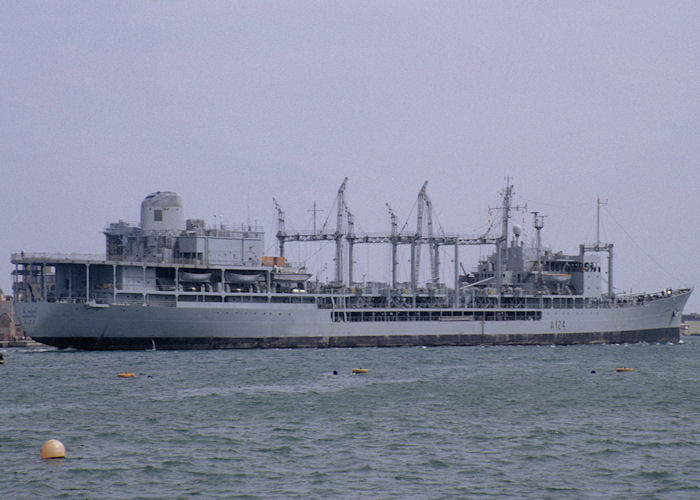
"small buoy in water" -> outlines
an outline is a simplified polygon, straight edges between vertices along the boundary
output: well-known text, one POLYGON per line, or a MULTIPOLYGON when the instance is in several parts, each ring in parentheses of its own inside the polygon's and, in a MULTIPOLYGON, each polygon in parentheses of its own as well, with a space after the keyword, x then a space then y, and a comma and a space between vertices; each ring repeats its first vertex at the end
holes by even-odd
POLYGON ((354 369, 351 371, 355 374, 362 374, 369 373, 369 369, 357 368, 355 369, 354 369))
POLYGON ((596 370, 591 370, 591 374, 595 374, 596 372, 596 370))
POLYGON ((135 374, 133 373, 119 373, 117 376, 121 378, 134 378, 135 376, 135 374))
POLYGON ((634 371, 634 368, 622 367, 616 369, 617 372, 630 372, 634 371))
POLYGON ((65 447, 60 441, 53 439, 47 441, 42 445, 41 450, 41 458, 44 459, 65 458, 65 447))
POLYGON ((338 371, 337 370, 333 370, 333 375, 338 375, 338 371))

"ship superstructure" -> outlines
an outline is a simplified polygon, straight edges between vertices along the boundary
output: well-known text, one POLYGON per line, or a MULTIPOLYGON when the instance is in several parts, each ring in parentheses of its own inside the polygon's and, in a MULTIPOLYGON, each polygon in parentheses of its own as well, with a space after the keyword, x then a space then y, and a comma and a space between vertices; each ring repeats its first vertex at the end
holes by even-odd
POLYGON ((345 202, 346 178, 336 194, 336 228, 294 232, 286 230, 285 214, 276 199, 278 256, 264 256, 264 230, 250 225, 207 227, 202 219, 185 219, 182 199, 174 192, 155 192, 142 200, 140 224, 112 223, 105 229, 106 253, 101 256, 54 254, 13 254, 16 309, 24 328, 34 339, 54 346, 99 349, 375 346, 513 344, 563 344, 609 342, 678 341, 681 312, 692 290, 682 289, 632 295, 615 294, 613 284, 613 245, 599 242, 579 245, 579 254, 566 255, 543 246, 540 236, 545 222, 540 212, 531 212, 537 243, 526 246, 521 225, 510 225, 512 211, 526 208, 513 206, 513 187, 509 181, 501 194, 500 234, 460 235, 435 230, 426 182, 418 193, 415 230, 398 229, 397 217, 387 204, 391 225, 390 233, 370 234, 356 232, 354 217, 345 202), (304 267, 290 264, 285 258, 285 246, 291 242, 313 242, 330 241, 335 243, 334 279, 322 282, 304 267), (354 272, 354 249, 361 244, 382 244, 391 246, 391 282, 357 281, 354 272), (460 247, 485 244, 495 250, 468 273, 460 262, 460 247), (398 281, 398 250, 401 245, 410 246, 410 281, 398 281), (452 283, 440 282, 441 248, 452 253, 452 283), (428 281, 419 281, 422 252, 427 247, 430 271, 428 281), (607 254, 607 288, 602 290, 602 253, 607 254))

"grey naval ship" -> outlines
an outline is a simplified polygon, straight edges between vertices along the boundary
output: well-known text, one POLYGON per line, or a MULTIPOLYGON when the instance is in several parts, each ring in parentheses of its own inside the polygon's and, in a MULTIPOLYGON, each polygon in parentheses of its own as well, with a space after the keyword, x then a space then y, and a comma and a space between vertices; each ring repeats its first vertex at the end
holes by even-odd
POLYGON ((417 197, 415 229, 399 229, 397 217, 387 203, 391 232, 367 234, 355 231, 355 220, 345 201, 346 178, 341 185, 332 211, 336 226, 296 232, 285 229, 285 214, 276 201, 278 256, 264 256, 264 229, 249 225, 208 227, 202 219, 185 219, 181 197, 172 191, 149 194, 141 204, 140 224, 117 222, 106 226, 106 255, 22 253, 12 254, 15 309, 25 330, 34 340, 57 347, 93 350, 138 349, 281 348, 573 344, 653 342, 678 342, 682 310, 692 290, 667 288, 653 293, 619 294, 613 286, 613 244, 598 241, 580 245, 578 254, 566 255, 542 245, 543 215, 532 211, 532 240, 526 244, 522 227, 511 221, 515 213, 527 213, 513 203, 514 188, 508 180, 491 226, 481 235, 448 234, 433 227, 432 204, 424 184, 417 197), (291 242, 326 242, 335 247, 334 278, 321 281, 301 266, 285 260, 285 245, 291 242), (391 248, 391 282, 358 281, 354 273, 354 252, 359 244, 381 244, 391 248), (460 247, 483 244, 491 250, 468 272, 460 261, 460 247), (398 248, 410 245, 410 281, 398 282, 398 248), (441 252, 448 255, 454 269, 445 272, 451 283, 441 282, 441 252), (421 249, 429 262, 423 273, 428 279, 420 280, 421 249))

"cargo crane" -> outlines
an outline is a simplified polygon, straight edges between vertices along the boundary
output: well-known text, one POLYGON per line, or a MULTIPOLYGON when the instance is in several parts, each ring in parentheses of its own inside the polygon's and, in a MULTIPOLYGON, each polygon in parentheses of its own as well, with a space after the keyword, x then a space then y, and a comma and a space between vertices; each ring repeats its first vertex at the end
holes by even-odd
POLYGON ((432 203, 427 193, 427 181, 423 184, 418 196, 418 207, 415 233, 398 229, 397 217, 387 202, 386 207, 390 216, 391 226, 391 233, 356 233, 354 215, 349 209, 345 201, 345 191, 349 178, 345 178, 337 191, 336 206, 336 229, 331 232, 327 227, 327 220, 318 233, 315 229, 292 232, 288 232, 285 227, 285 215, 277 201, 273 199, 277 213, 278 225, 277 237, 279 241, 280 256, 284 256, 284 244, 289 241, 305 242, 316 241, 336 241, 335 278, 332 285, 339 288, 346 286, 352 287, 354 279, 354 247, 358 244, 390 244, 392 248, 392 289, 398 288, 398 245, 411 245, 410 292, 414 301, 419 292, 418 279, 420 260, 420 246, 427 243, 431 248, 431 283, 436 287, 439 283, 439 247, 447 245, 454 246, 455 278, 455 290, 459 290, 459 246, 470 245, 497 245, 503 237, 496 237, 485 234, 477 236, 452 234, 435 235, 432 214, 432 203), (344 280, 344 240, 348 241, 348 282, 344 280), (427 226, 427 235, 423 235, 423 221, 427 226))
POLYGON ((290 233, 285 230, 285 216, 284 212, 280 207, 277 201, 273 197, 278 220, 278 231, 276 235, 279 243, 279 250, 280 256, 284 257, 284 246, 287 241, 335 241, 336 245, 335 270, 335 278, 334 283, 339 286, 343 285, 343 240, 345 236, 344 227, 344 219, 347 208, 344 199, 344 194, 348 179, 346 176, 337 192, 337 211, 336 228, 334 232, 328 232, 326 222, 318 233, 314 227, 314 231, 301 231, 290 233))
POLYGON ((346 176, 337 192, 337 219, 335 236, 336 246, 336 263, 335 281, 337 285, 343 285, 343 280, 343 219, 346 209, 347 209, 344 198, 344 194, 348 180, 346 176))
POLYGON ((391 231, 390 236, 391 249, 392 267, 391 265, 392 273, 392 288, 396 289, 397 281, 397 273, 398 261, 397 257, 398 241, 398 230, 397 217, 388 203, 386 203, 386 207, 390 216, 391 231))
POLYGON ((417 216, 416 225, 415 242, 412 246, 412 262, 415 261, 415 265, 412 266, 411 283, 413 290, 417 290, 421 260, 421 247, 423 242, 428 242, 430 246, 430 260, 431 276, 430 281, 433 285, 437 285, 439 281, 439 250, 440 242, 434 238, 432 206, 432 202, 427 194, 427 187, 428 181, 425 181, 418 195, 417 204, 417 216), (427 226, 427 240, 423 235, 423 222, 426 218, 427 226))
POLYGON ((278 229, 277 236, 279 244, 279 256, 284 258, 284 243, 286 235, 285 226, 285 214, 276 199, 273 196, 273 202, 274 204, 278 222, 278 229))

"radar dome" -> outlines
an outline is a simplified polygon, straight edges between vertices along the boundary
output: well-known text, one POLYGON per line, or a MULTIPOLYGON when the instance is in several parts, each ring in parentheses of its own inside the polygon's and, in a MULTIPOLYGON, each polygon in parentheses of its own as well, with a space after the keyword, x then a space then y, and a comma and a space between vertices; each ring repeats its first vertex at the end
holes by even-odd
POLYGON ((520 236, 522 232, 522 228, 521 226, 516 224, 516 225, 513 226, 512 230, 515 237, 520 237, 520 236))
POLYGON ((181 197, 177 193, 171 192, 162 192, 158 191, 147 196, 143 201, 141 205, 141 229, 145 231, 151 230, 156 231, 180 231, 185 229, 185 221, 181 197))

